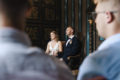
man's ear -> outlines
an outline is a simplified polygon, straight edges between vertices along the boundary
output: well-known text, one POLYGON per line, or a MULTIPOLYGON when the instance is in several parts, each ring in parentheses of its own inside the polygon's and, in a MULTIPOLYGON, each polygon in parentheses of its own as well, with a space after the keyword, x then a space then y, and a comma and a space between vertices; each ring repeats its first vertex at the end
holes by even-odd
POLYGON ((31 16, 32 8, 28 8, 26 12, 26 16, 27 18, 31 16))
POLYGON ((111 23, 113 20, 113 14, 112 13, 108 11, 109 12, 104 13, 106 14, 106 21, 107 23, 111 23))

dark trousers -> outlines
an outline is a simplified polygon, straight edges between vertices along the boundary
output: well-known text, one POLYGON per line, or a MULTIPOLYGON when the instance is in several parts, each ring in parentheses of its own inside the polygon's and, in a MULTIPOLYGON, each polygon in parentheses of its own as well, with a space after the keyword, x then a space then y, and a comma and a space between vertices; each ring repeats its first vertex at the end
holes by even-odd
POLYGON ((67 65, 69 61, 66 56, 62 58, 64 59, 62 60, 64 60, 67 65))

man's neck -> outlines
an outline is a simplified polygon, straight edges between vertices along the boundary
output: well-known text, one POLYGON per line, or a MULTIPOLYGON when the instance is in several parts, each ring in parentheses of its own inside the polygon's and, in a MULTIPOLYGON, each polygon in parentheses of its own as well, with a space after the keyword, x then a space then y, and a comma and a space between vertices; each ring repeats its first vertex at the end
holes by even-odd
POLYGON ((75 35, 70 35, 67 37, 71 38, 75 35))
POLYGON ((24 26, 24 20, 22 20, 16 21, 16 25, 14 22, 11 22, 13 21, 1 15, 0 16, 0 28, 6 28, 6 27, 18 29, 23 31, 24 29, 23 30, 24 26))
POLYGON ((57 42, 57 39, 52 39, 54 40, 50 40, 53 42, 57 42))
POLYGON ((104 35, 105 40, 106 39, 112 36, 120 33, 120 23, 118 22, 114 22, 109 25, 108 26, 108 30, 106 31, 106 35, 104 35))

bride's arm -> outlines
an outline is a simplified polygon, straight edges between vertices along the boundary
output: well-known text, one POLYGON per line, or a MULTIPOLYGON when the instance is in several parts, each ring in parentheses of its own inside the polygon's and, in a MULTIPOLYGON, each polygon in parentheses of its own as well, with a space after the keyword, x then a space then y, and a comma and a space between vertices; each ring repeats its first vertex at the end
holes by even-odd
POLYGON ((49 54, 50 50, 49 49, 49 42, 47 45, 47 48, 45 52, 47 54, 49 54))
POLYGON ((59 46, 59 52, 62 52, 63 50, 61 41, 58 42, 59 46))

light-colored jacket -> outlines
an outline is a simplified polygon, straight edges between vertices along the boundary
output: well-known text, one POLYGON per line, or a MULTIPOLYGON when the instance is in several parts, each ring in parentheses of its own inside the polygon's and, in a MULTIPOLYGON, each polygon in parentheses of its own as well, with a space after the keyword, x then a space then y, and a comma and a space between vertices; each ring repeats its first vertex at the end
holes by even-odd
POLYGON ((99 46, 98 50, 97 50, 87 57, 82 64, 79 70, 79 74, 77 80, 87 80, 91 78, 93 78, 99 76, 105 77, 108 80, 120 80, 120 34, 117 34, 112 36, 106 40, 99 46))

